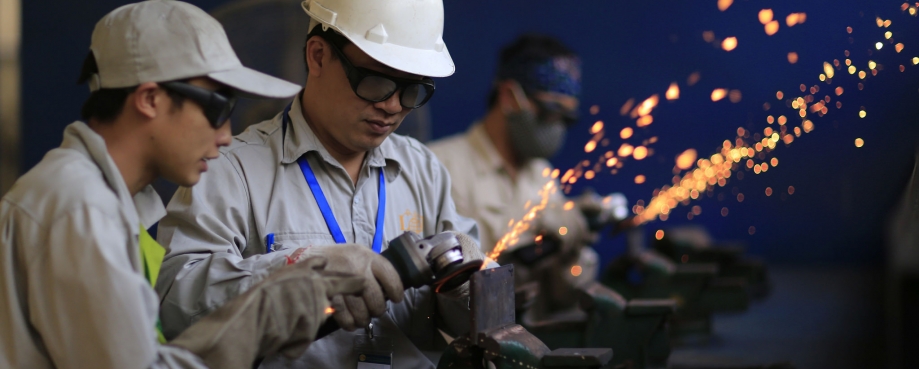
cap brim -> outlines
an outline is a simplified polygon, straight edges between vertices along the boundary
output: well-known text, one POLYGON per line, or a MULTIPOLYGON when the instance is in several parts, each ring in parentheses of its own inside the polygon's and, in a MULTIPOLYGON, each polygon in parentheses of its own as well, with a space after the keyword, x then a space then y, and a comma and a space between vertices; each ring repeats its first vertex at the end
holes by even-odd
POLYGON ((230 70, 208 73, 207 76, 212 79, 236 90, 241 97, 252 98, 269 98, 282 99, 289 98, 297 94, 301 90, 301 86, 242 66, 230 70))

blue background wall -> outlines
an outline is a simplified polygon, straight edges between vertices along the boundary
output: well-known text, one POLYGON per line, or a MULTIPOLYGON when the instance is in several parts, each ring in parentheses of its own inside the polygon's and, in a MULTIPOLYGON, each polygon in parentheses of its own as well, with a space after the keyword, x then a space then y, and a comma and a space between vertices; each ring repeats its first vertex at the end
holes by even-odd
MULTIPOLYGON (((743 180, 734 179, 714 196, 696 202, 704 211, 691 222, 686 219, 687 206, 676 207, 668 221, 649 224, 649 231, 685 223, 705 225, 716 238, 748 241, 752 252, 775 262, 813 263, 818 262, 872 263, 882 262, 884 223, 909 176, 919 133, 915 118, 919 110, 919 69, 907 60, 919 54, 919 19, 901 13, 898 1, 845 0, 783 1, 737 1, 725 12, 718 11, 715 1, 658 0, 631 2, 609 0, 553 1, 530 0, 480 1, 445 0, 445 40, 458 67, 455 76, 438 80, 438 94, 431 104, 435 138, 462 131, 483 113, 499 47, 522 32, 535 31, 556 35, 582 55, 584 80, 583 119, 572 131, 564 151, 552 161, 563 170, 594 156, 583 153, 590 125, 597 119, 605 121, 611 135, 633 122, 618 115, 619 107, 630 97, 640 101, 653 94, 663 94, 670 82, 679 82, 683 93, 677 102, 663 102, 655 111, 655 122, 637 133, 639 137, 658 136, 654 155, 642 161, 628 163, 618 175, 604 174, 586 184, 601 192, 622 191, 632 200, 648 199, 655 188, 670 183, 674 157, 687 148, 696 148, 701 155, 710 155, 741 126, 762 131, 766 114, 793 114, 775 99, 777 89, 797 97, 799 84, 815 85, 824 61, 844 58, 843 50, 850 50, 856 67, 864 71, 870 58, 886 68, 876 77, 867 79, 864 91, 857 91, 855 78, 839 71, 833 85, 844 86, 843 108, 815 121, 817 130, 776 151, 779 166, 761 175, 748 172, 743 180), (876 16, 892 20, 894 39, 907 45, 903 53, 894 53, 891 43, 869 56, 875 42, 883 40, 883 31, 875 23, 876 16), (761 8, 772 8, 782 26, 777 34, 768 38, 756 16, 761 8), (712 30, 718 38, 738 36, 738 49, 728 53, 702 40, 702 32, 712 30), (710 101, 711 90, 720 87, 742 90, 744 98, 738 103, 710 101), (788 29, 783 21, 789 12, 807 12, 807 22, 788 29), (696 86, 686 87, 686 77, 697 70, 702 78, 696 86), (801 57, 796 64, 789 64, 785 55, 793 50, 801 57), (586 108, 598 104, 600 113, 592 118, 586 108), (746 194, 743 203, 735 201, 732 190, 746 194), (865 138, 865 146, 857 149, 853 143, 856 137, 865 138), (648 180, 639 186, 632 181, 638 173, 648 180), (869 112, 864 120, 856 115, 861 105, 869 112), (779 196, 789 186, 795 186, 795 195, 779 196), (777 192, 769 198, 763 192, 769 185, 777 192), (718 214, 723 206, 730 209, 727 218, 718 214), (770 112, 763 112, 764 101, 774 105, 770 112), (845 32, 847 25, 855 28, 852 36, 845 32), (905 63, 905 74, 896 68, 905 63)), ((95 22, 124 1, 74 2, 31 0, 23 2, 23 149, 23 168, 31 168, 46 152, 59 144, 63 127, 77 118, 87 87, 74 84, 95 22)), ((622 249, 621 241, 607 240, 597 249, 606 259, 622 249)), ((207 11, 226 2, 218 0, 191 1, 207 11)), ((820 98, 830 89, 822 83, 820 98)))

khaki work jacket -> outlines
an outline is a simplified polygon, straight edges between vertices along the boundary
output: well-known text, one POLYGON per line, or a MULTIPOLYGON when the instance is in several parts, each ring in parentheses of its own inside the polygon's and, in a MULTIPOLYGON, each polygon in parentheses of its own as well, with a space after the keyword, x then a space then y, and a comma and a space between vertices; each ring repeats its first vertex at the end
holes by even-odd
MULTIPOLYGON (((458 215, 450 195, 450 179, 447 172, 431 152, 416 140, 394 134, 368 153, 356 185, 344 169, 327 151, 312 132, 302 115, 299 99, 294 99, 289 115, 292 123, 284 127, 281 113, 273 119, 252 126, 235 138, 230 146, 222 149, 220 157, 209 162, 209 170, 194 188, 180 188, 167 207, 168 214, 159 225, 158 241, 169 249, 156 287, 162 298, 161 315, 166 338, 173 337, 201 317, 264 278, 273 270, 285 264, 285 257, 298 247, 331 245, 335 242, 296 161, 305 154, 348 242, 370 246, 373 240, 378 203, 379 170, 383 171, 386 183, 386 201, 383 239, 388 241, 409 230, 428 236, 440 231, 453 230, 477 236, 475 222, 458 215), (275 235, 275 252, 267 253, 267 234, 275 235)), ((407 290, 404 302, 389 305, 386 315, 373 321, 376 336, 385 336, 392 342, 393 368, 429 368, 435 365, 430 358, 445 347, 437 327, 452 335, 464 333, 469 327, 468 298, 460 301, 433 294, 428 287, 407 290)), ((353 349, 357 338, 365 334, 363 328, 352 332, 339 331, 312 344, 303 357, 291 362, 278 357, 265 360, 264 367, 333 368, 355 368, 358 355, 353 349)))
POLYGON ((62 146, 47 153, 43 160, 16 182, 0 203, 0 368, 206 368, 195 355, 182 349, 158 344, 155 328, 159 300, 145 277, 140 258, 139 237, 140 224, 151 225, 165 214, 161 200, 149 186, 132 198, 101 137, 82 122, 76 122, 66 127, 62 146))

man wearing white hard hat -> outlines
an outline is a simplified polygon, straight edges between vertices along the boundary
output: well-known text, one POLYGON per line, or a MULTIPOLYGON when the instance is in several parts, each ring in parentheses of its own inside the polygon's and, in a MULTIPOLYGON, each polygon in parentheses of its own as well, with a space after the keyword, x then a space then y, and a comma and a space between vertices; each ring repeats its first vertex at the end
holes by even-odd
POLYGON ((228 118, 237 95, 280 98, 294 95, 299 87, 241 66, 219 23, 195 6, 176 1, 151 1, 118 7, 97 23, 79 82, 89 84, 91 94, 83 106, 82 119, 67 126, 61 147, 49 152, 44 159, 15 183, 0 205, 0 368, 249 368, 261 357, 281 353, 296 358, 308 347, 326 317, 332 296, 362 292, 363 277, 325 270, 325 260, 315 258, 277 271, 170 342, 164 340, 157 317, 159 301, 153 287, 165 250, 145 231, 166 213, 161 201, 149 184, 159 176, 185 186, 195 185, 220 147, 230 143, 228 118))
POLYGON ((272 266, 284 261, 295 262, 306 256, 319 255, 349 263, 329 263, 327 269, 367 271, 364 276, 379 283, 366 285, 362 298, 334 298, 334 318, 343 329, 313 343, 304 356, 294 361, 270 358, 262 364, 267 367, 337 368, 367 367, 433 368, 432 353, 439 353, 447 344, 440 331, 451 337, 469 330, 468 283, 438 294, 427 287, 409 289, 387 302, 381 292, 403 287, 399 282, 381 278, 365 267, 364 255, 386 250, 386 242, 409 230, 426 236, 445 231, 456 231, 460 236, 465 260, 484 259, 474 238, 477 233, 474 221, 457 215, 450 193, 450 176, 433 154, 418 141, 392 133, 411 110, 425 104, 435 92, 434 77, 447 77, 455 70, 443 38, 443 5, 441 0, 314 0, 301 3, 311 22, 303 53, 308 73, 304 90, 275 118, 249 127, 213 162, 208 174, 197 187, 179 189, 167 208, 168 214, 159 225, 159 241, 169 248, 157 286, 167 338, 264 277, 272 266), (347 242, 373 246, 355 247, 347 242))

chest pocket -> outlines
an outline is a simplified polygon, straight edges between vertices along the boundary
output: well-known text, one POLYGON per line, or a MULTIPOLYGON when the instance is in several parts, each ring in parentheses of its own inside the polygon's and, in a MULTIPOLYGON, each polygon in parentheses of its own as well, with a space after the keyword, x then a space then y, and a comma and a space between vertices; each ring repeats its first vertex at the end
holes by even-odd
POLYGON ((311 246, 328 245, 335 244, 335 240, 327 230, 325 233, 311 232, 297 232, 275 233, 274 236, 274 250, 278 251, 287 249, 311 246))

